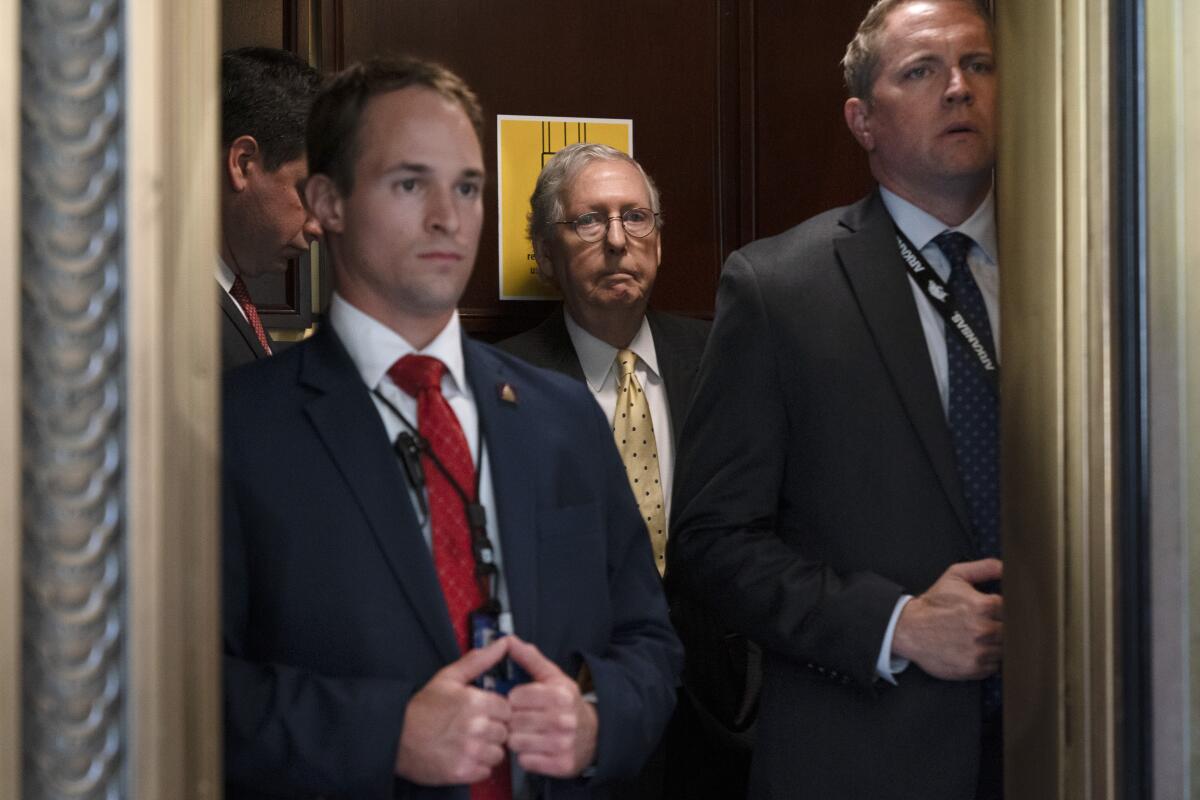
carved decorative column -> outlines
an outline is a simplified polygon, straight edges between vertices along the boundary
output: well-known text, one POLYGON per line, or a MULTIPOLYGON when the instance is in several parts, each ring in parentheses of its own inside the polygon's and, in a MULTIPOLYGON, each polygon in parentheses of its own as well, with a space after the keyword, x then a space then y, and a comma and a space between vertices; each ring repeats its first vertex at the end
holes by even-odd
POLYGON ((217 471, 217 313, 212 275, 217 249, 218 12, 215 0, 21 0, 0 8, 0 258, 11 267, 0 274, 0 519, 0 798, 206 798, 220 795, 217 471))
POLYGON ((123 483, 125 382, 122 361, 122 122, 123 116, 120 8, 116 0, 25 2, 22 9, 22 349, 24 660, 24 797, 117 797, 125 793, 123 632, 126 628, 123 483))

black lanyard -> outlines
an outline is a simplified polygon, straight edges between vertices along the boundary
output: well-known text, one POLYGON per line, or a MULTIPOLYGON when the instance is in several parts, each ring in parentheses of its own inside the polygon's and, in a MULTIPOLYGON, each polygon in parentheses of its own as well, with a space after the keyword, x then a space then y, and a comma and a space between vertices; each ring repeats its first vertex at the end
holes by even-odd
MULTIPOLYGON (((476 577, 486 601, 481 611, 496 615, 500 615, 501 609, 498 597, 497 569, 494 550, 487 533, 485 507, 479 502, 482 465, 475 468, 474 499, 470 496, 443 464, 430 444, 392 402, 376 388, 373 392, 407 429, 399 433, 394 443, 394 448, 401 461, 408 482, 416 496, 422 515, 428 516, 425 498, 425 475, 420 456, 425 456, 446 479, 462 502, 471 537, 476 577)), ((477 426, 477 452, 482 459, 483 449, 482 426, 477 426)))
POLYGON ((958 308, 947 284, 928 263, 897 226, 896 236, 900 254, 906 265, 911 278, 945 320, 947 337, 952 329, 961 337, 976 357, 975 363, 982 371, 994 396, 998 396, 998 377, 999 367, 994 353, 972 329, 958 308))

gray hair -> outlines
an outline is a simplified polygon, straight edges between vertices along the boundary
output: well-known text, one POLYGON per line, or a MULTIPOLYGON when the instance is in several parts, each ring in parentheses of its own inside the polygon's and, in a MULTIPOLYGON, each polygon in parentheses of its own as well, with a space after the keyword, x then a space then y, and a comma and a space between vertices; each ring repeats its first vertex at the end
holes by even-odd
MULTIPOLYGON (((546 163, 538 177, 534 191, 530 199, 531 210, 528 216, 527 234, 532 242, 551 239, 556 223, 563 220, 563 195, 586 166, 597 161, 622 161, 633 165, 645 181, 651 204, 651 210, 657 214, 661 212, 659 192, 653 181, 637 161, 627 154, 608 145, 591 143, 576 143, 561 149, 546 163)), ((661 216, 657 224, 661 228, 662 222, 661 216)))
MULTIPOLYGON (((888 15, 898 7, 917 0, 877 0, 871 7, 860 24, 856 34, 849 44, 841 62, 846 86, 849 96, 869 100, 878 69, 882 34, 888 15)), ((985 22, 990 37, 994 40, 994 26, 987 0, 941 0, 941 2, 963 2, 972 7, 985 22)))

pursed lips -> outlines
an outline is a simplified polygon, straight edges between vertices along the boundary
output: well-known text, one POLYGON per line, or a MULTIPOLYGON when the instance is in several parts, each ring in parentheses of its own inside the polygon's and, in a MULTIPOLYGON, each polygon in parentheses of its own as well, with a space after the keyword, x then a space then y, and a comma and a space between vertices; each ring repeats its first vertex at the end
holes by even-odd
POLYGON ((627 270, 616 270, 603 273, 600 279, 607 280, 620 280, 624 279, 633 280, 637 280, 638 275, 635 272, 627 270))
POLYGON ((952 135, 966 133, 979 133, 978 128, 972 124, 967 122, 957 122, 945 127, 942 132, 942 135, 952 135))

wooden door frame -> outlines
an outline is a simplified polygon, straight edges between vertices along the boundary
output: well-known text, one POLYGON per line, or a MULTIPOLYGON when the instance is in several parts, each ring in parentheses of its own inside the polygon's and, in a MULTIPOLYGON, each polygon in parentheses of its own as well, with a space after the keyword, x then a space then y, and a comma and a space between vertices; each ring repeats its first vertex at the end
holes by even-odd
POLYGON ((1113 479, 1118 467, 1113 266, 1115 235, 1112 198, 1111 9, 1107 0, 1000 0, 996 8, 1001 87, 1001 149, 997 174, 1002 323, 1002 468, 1006 617, 1005 691, 1006 789, 1011 798, 1117 797, 1118 634, 1117 549, 1113 479))

